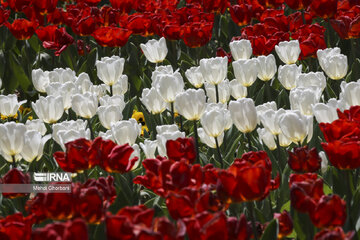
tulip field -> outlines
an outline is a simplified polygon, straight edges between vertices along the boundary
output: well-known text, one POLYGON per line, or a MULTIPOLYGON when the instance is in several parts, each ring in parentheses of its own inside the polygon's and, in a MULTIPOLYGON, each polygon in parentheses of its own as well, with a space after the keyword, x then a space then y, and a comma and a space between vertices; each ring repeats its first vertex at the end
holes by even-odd
POLYGON ((0 0, 0 240, 73 240, 77 239, 142 240, 258 240, 294 239, 303 240, 360 240, 360 0, 23 0, 0 0))

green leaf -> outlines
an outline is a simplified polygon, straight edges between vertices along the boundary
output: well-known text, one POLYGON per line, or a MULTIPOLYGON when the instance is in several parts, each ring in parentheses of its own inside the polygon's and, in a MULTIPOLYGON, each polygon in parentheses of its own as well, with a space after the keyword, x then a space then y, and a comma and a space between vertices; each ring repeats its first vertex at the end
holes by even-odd
POLYGON ((23 90, 28 90, 26 89, 30 86, 31 82, 27 75, 26 75, 24 70, 23 67, 19 63, 14 55, 15 54, 10 54, 9 57, 10 68, 13 74, 12 77, 12 81, 16 81, 17 83, 15 87, 16 89, 17 85, 20 85, 23 90))
POLYGON ((288 201, 284 204, 283 205, 280 210, 280 212, 283 212, 285 210, 289 212, 290 212, 291 201, 290 200, 288 201))
POLYGON ((261 240, 276 240, 278 235, 278 224, 277 219, 273 219, 269 224, 265 230, 262 236, 261 235, 261 240))
POLYGON ((352 65, 350 73, 348 74, 346 78, 346 82, 357 81, 360 75, 360 59, 358 58, 357 58, 352 65))

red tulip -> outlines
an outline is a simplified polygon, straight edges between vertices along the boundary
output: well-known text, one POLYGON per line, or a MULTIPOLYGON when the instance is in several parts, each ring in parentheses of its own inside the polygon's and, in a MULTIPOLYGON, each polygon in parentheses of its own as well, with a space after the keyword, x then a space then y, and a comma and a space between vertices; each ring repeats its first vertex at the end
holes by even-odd
POLYGON ((177 161, 185 160, 188 163, 193 163, 196 159, 196 155, 195 142, 193 138, 179 138, 175 140, 169 140, 166 142, 166 146, 167 154, 168 158, 177 161))
POLYGON ((92 33, 92 35, 98 44, 105 47, 120 47, 124 46, 127 42, 132 32, 128 30, 123 28, 113 27, 100 27, 92 33))
POLYGON ((58 1, 59 0, 32 0, 32 3, 34 7, 34 9, 42 15, 45 15, 54 11, 56 8, 58 1))
POLYGON ((136 9, 137 7, 137 2, 135 2, 131 0, 110 0, 111 6, 115 9, 119 10, 122 14, 126 13, 130 13, 132 9, 136 9))
POLYGON ((336 14, 337 10, 337 6, 338 0, 315 0, 311 2, 310 6, 309 6, 311 11, 317 16, 325 19, 333 17, 336 14))
POLYGON ((258 0, 258 2, 262 5, 267 7, 268 8, 276 8, 281 7, 281 6, 284 2, 284 0, 258 0))
POLYGON ((291 169, 296 172, 315 172, 320 169, 321 165, 321 159, 319 156, 315 147, 310 150, 308 149, 308 145, 304 147, 294 148, 293 152, 289 151, 288 152, 289 156, 288 163, 291 169))
POLYGON ((347 214, 346 213, 346 202, 337 195, 333 195, 327 196, 323 195, 320 199, 315 209, 310 212, 311 219, 314 225, 319 228, 323 228, 341 226, 345 224, 347 214))
POLYGON ((100 0, 79 0, 76 2, 84 3, 90 6, 95 6, 102 1, 100 0))
POLYGON ((310 5, 313 0, 285 0, 285 3, 291 8, 295 10, 303 10, 307 9, 309 5, 310 5))
POLYGON ((360 124, 360 106, 351 106, 350 109, 346 110, 343 111, 345 112, 341 112, 338 108, 337 112, 339 119, 347 120, 352 121, 359 122, 360 124))
POLYGON ((0 7, 0 27, 6 22, 9 17, 10 13, 10 11, 5 9, 1 6, 0 7))
POLYGON ((291 234, 293 230, 293 222, 291 217, 289 213, 285 210, 280 214, 281 213, 276 213, 274 214, 274 218, 278 219, 279 224, 279 228, 278 239, 281 239, 291 234))
POLYGON ((239 26, 244 26, 249 24, 253 16, 252 10, 252 6, 247 4, 242 4, 238 5, 232 5, 230 8, 230 14, 233 21, 239 26))
POLYGON ((9 6, 12 10, 18 11, 16 12, 21 12, 23 9, 24 8, 30 5, 32 1, 33 0, 9 0, 7 1, 9 6))
POLYGON ((229 64, 232 60, 232 57, 231 52, 227 53, 223 48, 219 47, 218 49, 217 47, 216 56, 219 57, 226 57, 228 58, 228 62, 229 64))
POLYGON ((83 40, 77 40, 76 43, 77 50, 79 55, 81 56, 85 55, 85 51, 87 53, 89 53, 91 49, 90 50, 90 46, 86 44, 83 40))
POLYGON ((328 157, 329 161, 331 162, 333 166, 339 169, 356 169, 360 167, 360 141, 349 141, 347 142, 336 140, 335 141, 327 143, 323 143, 321 144, 328 157))
POLYGON ((294 208, 300 212, 308 213, 313 211, 320 199, 324 195, 323 188, 323 183, 322 179, 313 179, 318 176, 315 174, 306 174, 290 174, 290 195, 291 203, 294 208))
POLYGON ((319 125, 320 129, 322 132, 326 141, 330 142, 338 140, 346 141, 351 140, 359 140, 360 132, 360 125, 358 122, 346 120, 344 119, 340 119, 336 120, 331 123, 322 123, 319 125))
MULTIPOLYGON (((30 184, 30 176, 28 173, 26 174, 15 168, 14 168, 10 170, 1 178, 0 179, 0 184, 30 184)), ((15 198, 25 196, 28 194, 22 193, 4 193, 3 191, 2 195, 7 198, 15 198)))
POLYGON ((16 38, 19 40, 25 40, 30 38, 35 32, 36 26, 37 28, 37 23, 23 19, 20 18, 15 20, 11 24, 7 22, 5 24, 6 26, 14 36, 16 38))
POLYGON ((16 213, 12 215, 8 215, 5 219, 0 217, 0 239, 13 240, 30 240, 31 238, 31 227, 32 223, 28 217, 23 217, 22 213, 16 213))
POLYGON ((184 42, 188 47, 195 48, 200 47, 206 44, 210 41, 212 35, 213 23, 214 22, 195 22, 193 23, 187 23, 182 26, 182 38, 184 42))
POLYGON ((360 36, 360 17, 358 12, 352 16, 349 14, 336 17, 336 19, 331 19, 330 22, 335 31, 337 32, 340 37, 341 38, 346 39, 359 38, 360 36))
POLYGON ((74 42, 74 40, 72 36, 67 33, 64 27, 59 29, 58 30, 58 26, 50 25, 45 27, 41 27, 36 30, 36 33, 41 41, 43 42, 43 46, 44 48, 56 50, 55 52, 55 56, 59 56, 66 48, 74 42))
POLYGON ((130 171, 137 161, 139 157, 135 157, 131 159, 130 160, 131 155, 134 151, 134 150, 129 144, 126 144, 122 145, 118 145, 112 149, 112 150, 108 156, 108 158, 101 164, 102 168, 108 172, 124 173, 130 171))
POLYGON ((128 24, 127 28, 135 34, 139 34, 145 37, 148 36, 155 34, 152 28, 152 22, 150 14, 146 14, 136 13, 131 15, 130 15, 128 19, 128 24))
POLYGON ((349 232, 345 234, 342 228, 341 227, 337 227, 335 228, 323 229, 323 230, 319 232, 315 235, 314 240, 352 240, 355 233, 354 231, 349 232))
POLYGON ((48 23, 51 23, 55 25, 59 25, 63 24, 64 20, 63 17, 64 13, 62 12, 65 11, 61 8, 54 8, 56 9, 52 12, 48 14, 47 14, 46 18, 48 23))

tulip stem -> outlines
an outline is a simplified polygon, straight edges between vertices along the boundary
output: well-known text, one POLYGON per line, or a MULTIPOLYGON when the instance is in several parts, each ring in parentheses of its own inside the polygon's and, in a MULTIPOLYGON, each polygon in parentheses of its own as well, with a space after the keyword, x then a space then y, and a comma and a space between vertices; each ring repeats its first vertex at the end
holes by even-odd
POLYGON ((174 102, 171 102, 171 111, 172 119, 172 123, 175 124, 175 119, 174 106, 174 102))
POLYGON ((114 86, 110 85, 110 96, 114 95, 113 94, 113 87, 114 86))
POLYGON ((219 101, 219 95, 218 86, 219 85, 215 84, 216 98, 216 103, 220 102, 219 101))
POLYGON ((217 138, 218 137, 214 137, 216 145, 216 147, 220 163, 221 168, 223 168, 223 161, 220 150, 219 144, 217 138))
POLYGON ((94 139, 94 134, 91 124, 91 119, 89 118, 87 119, 89 128, 90 129, 91 139, 94 139))
POLYGON ((258 239, 256 227, 255 221, 254 206, 254 202, 248 202, 247 204, 249 212, 249 214, 251 221, 252 226, 252 230, 254 234, 254 239, 256 240, 258 239))
POLYGON ((13 168, 16 168, 16 162, 15 155, 12 155, 12 164, 13 168))
POLYGON ((252 151, 251 138, 251 137, 250 133, 246 133, 246 136, 248 141, 248 145, 249 151, 252 151))
POLYGON ((196 162, 199 163, 200 163, 199 160, 199 147, 198 138, 197 125, 197 121, 195 120, 193 120, 194 126, 194 134, 195 140, 196 156, 196 162))

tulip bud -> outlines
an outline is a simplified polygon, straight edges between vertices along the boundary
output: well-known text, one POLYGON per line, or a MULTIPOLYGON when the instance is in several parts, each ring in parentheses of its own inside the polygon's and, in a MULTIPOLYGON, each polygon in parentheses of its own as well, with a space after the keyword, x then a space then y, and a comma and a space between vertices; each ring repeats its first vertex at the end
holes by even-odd
POLYGON ((201 118, 201 124, 205 132, 205 133, 211 137, 217 137, 221 135, 225 130, 230 128, 232 124, 231 118, 230 117, 229 110, 226 109, 226 105, 213 103, 209 103, 211 104, 208 104, 202 117, 201 118))
POLYGON ((25 124, 26 128, 28 131, 33 130, 38 131, 43 137, 46 134, 47 130, 45 125, 43 121, 39 119, 35 119, 33 120, 27 120, 25 124))
POLYGON ((310 116, 306 116, 302 114, 297 110, 293 111, 289 110, 280 117, 279 121, 279 125, 281 129, 283 134, 294 143, 302 143, 306 137, 307 135, 307 142, 311 141, 312 134, 313 122, 313 118, 310 116))
POLYGON ((153 63, 158 63, 164 61, 165 58, 168 52, 167 46, 166 45, 166 41, 164 37, 163 37, 158 41, 154 39, 150 40, 145 44, 140 44, 141 49, 143 52, 148 61, 152 62, 153 63))
POLYGON ((275 49, 277 54, 283 63, 288 64, 288 65, 296 63, 298 59, 301 52, 300 45, 298 40, 293 40, 291 41, 284 41, 275 46, 275 49))
POLYGON ((322 92, 325 89, 326 85, 326 78, 323 72, 311 72, 309 73, 303 73, 299 74, 298 78, 296 81, 296 87, 299 88, 317 87, 321 89, 322 92))
POLYGON ((108 105, 106 106, 100 106, 97 111, 100 122, 104 128, 105 127, 107 129, 111 129, 112 124, 121 120, 123 116, 122 115, 121 107, 120 106, 112 105, 108 105))
POLYGON ((21 155, 24 160, 28 162, 32 162, 34 159, 39 160, 42 156, 45 143, 51 138, 51 135, 49 134, 43 137, 42 136, 39 132, 34 130, 30 130, 25 132, 25 140, 23 148, 21 152, 21 155))
MULTIPOLYGON (((227 78, 226 80, 218 84, 219 102, 223 104, 227 103, 229 101, 230 97, 230 90, 229 81, 227 78)), ((205 83, 205 89, 210 103, 216 103, 216 90, 215 85, 209 84, 210 83, 205 83)))
POLYGON ((73 95, 72 100, 72 108, 77 115, 81 117, 89 119, 93 117, 96 113, 98 106, 98 99, 96 95, 88 92, 84 94, 77 94, 73 95))
POLYGON ((227 70, 228 58, 226 57, 217 57, 215 58, 201 59, 200 62, 200 70, 205 81, 211 84, 216 85, 223 81, 224 81, 227 76, 227 70))
POLYGON ((141 147, 144 153, 146 158, 149 159, 155 158, 155 153, 157 146, 157 140, 153 141, 146 139, 145 139, 144 143, 140 143, 140 147, 141 147))
POLYGON ((67 82, 63 84, 61 83, 50 83, 46 89, 47 94, 55 97, 60 96, 63 98, 64 110, 69 110, 67 109, 71 108, 71 99, 74 94, 78 93, 78 89, 74 83, 72 82, 67 82))
POLYGON ((60 83, 71 82, 75 82, 77 78, 76 77, 75 72, 69 68, 64 69, 62 68, 55 68, 53 71, 49 72, 49 75, 50 83, 58 82, 60 83))
POLYGON ((309 88, 295 88, 290 91, 289 99, 290 101, 291 109, 294 110, 299 110, 302 114, 307 115, 313 115, 312 105, 314 105, 320 101, 321 93, 321 89, 320 89, 316 87, 313 87, 309 88))
POLYGON ((24 124, 20 123, 10 122, 8 122, 4 124, 0 124, 0 143, 1 155, 8 161, 12 161, 11 157, 13 157, 21 153, 22 150, 25 143, 25 137, 24 135, 26 131, 26 128, 24 124))
POLYGON ((86 132, 87 122, 83 120, 79 119, 75 121, 73 120, 60 122, 52 125, 52 137, 60 146, 61 144, 61 142, 59 136, 59 132, 62 131, 68 131, 73 130, 78 131, 83 130, 86 134, 84 137, 90 139, 90 133, 89 128, 86 132), (89 133, 88 135, 87 132, 89 133))
POLYGON ((105 106, 114 105, 120 107, 120 111, 121 113, 124 109, 126 105, 124 101, 124 96, 122 95, 116 95, 112 96, 106 95, 100 98, 100 104, 101 106, 105 106))
POLYGON ((124 67, 125 59, 118 56, 112 56, 110 57, 104 57, 100 59, 102 60, 97 60, 95 64, 97 69, 97 75, 99 79, 107 85, 111 86, 115 84, 120 78, 122 75, 124 67))
POLYGON ((340 100, 344 102, 345 106, 345 108, 350 108, 348 107, 360 105, 360 80, 356 81, 358 82, 351 82, 347 83, 344 81, 342 82, 340 86, 341 86, 340 100))
POLYGON ((239 131, 243 133, 247 133, 251 132, 256 128, 257 124, 257 114, 254 102, 252 99, 248 98, 242 98, 244 99, 239 99, 236 101, 230 101, 229 108, 233 122, 239 131))
POLYGON ((64 111, 64 107, 63 100, 61 96, 53 97, 55 96, 48 96, 45 98, 41 96, 40 96, 38 100, 34 103, 32 103, 32 107, 36 114, 43 122, 48 123, 54 123, 58 121, 62 116, 64 111))
POLYGON ((128 76, 126 75, 121 75, 121 76, 118 80, 112 87, 112 94, 115 95, 124 95, 128 90, 128 76))
POLYGON ((137 122, 135 119, 131 118, 132 119, 120 121, 115 123, 111 126, 111 130, 116 143, 120 145, 128 143, 130 145, 136 144, 135 143, 135 142, 138 136, 140 136, 141 132, 141 127, 137 122))
MULTIPOLYGON (((216 149, 214 148, 218 147, 216 146, 216 142, 214 137, 209 137, 211 136, 207 135, 203 128, 198 128, 198 135, 200 139, 200 141, 208 146, 208 147, 216 149)), ((217 138, 219 146, 221 146, 223 142, 224 136, 224 132, 217 137, 217 138)))
POLYGON ((302 69, 302 65, 297 66, 296 64, 291 64, 293 65, 289 65, 279 66, 278 74, 278 78, 280 82, 285 89, 290 90, 296 87, 296 83, 297 79, 301 73, 302 69))
POLYGON ((143 104, 144 104, 148 111, 154 114, 163 113, 161 112, 165 111, 167 105, 166 103, 153 86, 151 89, 145 88, 144 90, 143 88, 142 96, 140 99, 143 104))
POLYGON ((235 78, 245 87, 249 87, 250 86, 254 83, 257 78, 259 71, 259 62, 257 58, 251 58, 253 59, 245 60, 239 60, 232 62, 232 64, 234 71, 235 78))
POLYGON ((189 89, 184 92, 178 94, 175 99, 175 105, 174 103, 175 108, 178 112, 180 114, 188 120, 199 120, 201 117, 205 109, 206 99, 205 93, 203 89, 193 90, 195 89, 189 89))
POLYGON ((274 135, 266 129, 264 128, 258 128, 257 130, 259 137, 260 142, 265 144, 271 151, 276 149, 277 147, 275 140, 274 135))
POLYGON ((276 111, 273 110, 273 109, 269 109, 267 110, 261 114, 258 115, 262 124, 268 132, 269 132, 273 135, 278 135, 282 132, 281 131, 279 124, 279 120, 282 114, 284 114, 286 111, 284 109, 280 109, 276 111))
POLYGON ((257 58, 259 62, 259 69, 258 78, 262 80, 263 81, 268 81, 272 79, 276 73, 277 69, 276 62, 274 55, 271 54, 267 56, 261 56, 257 57, 257 58))
POLYGON ((330 123, 337 119, 338 119, 337 109, 338 107, 338 103, 336 99, 332 98, 331 100, 330 98, 327 104, 322 103, 318 103, 312 106, 313 112, 318 123, 324 122, 325 123, 330 123))
POLYGON ((236 99, 242 98, 246 98, 247 94, 247 88, 242 85, 237 79, 233 79, 229 84, 231 96, 235 98, 236 99))
POLYGON ((49 73, 48 71, 44 71, 41 69, 33 69, 32 72, 32 80, 34 87, 38 92, 45 93, 46 91, 46 87, 49 85, 50 81, 49 77, 49 73))
POLYGON ((165 102, 170 103, 174 102, 175 100, 176 95, 182 92, 184 88, 184 83, 181 75, 178 71, 173 74, 165 74, 159 75, 158 80, 156 84, 156 89, 165 102))
POLYGON ((232 56, 233 57, 235 61, 242 59, 248 59, 251 57, 252 53, 252 48, 250 40, 242 39, 241 40, 233 41, 229 44, 232 56))
POLYGON ((9 95, 0 95, 0 111, 1 115, 8 117, 15 117, 20 106, 28 101, 25 100, 20 102, 18 102, 17 97, 15 94, 11 94, 9 95))
POLYGON ((200 70, 200 67, 191 67, 190 69, 186 70, 185 75, 188 80, 195 88, 201 88, 205 81, 202 74, 200 70))
POLYGON ((179 131, 177 126, 175 125, 163 125, 161 126, 157 126, 156 129, 157 133, 156 138, 158 146, 158 152, 160 156, 167 156, 166 142, 169 140, 175 140, 179 138, 183 138, 185 137, 185 133, 179 131))

